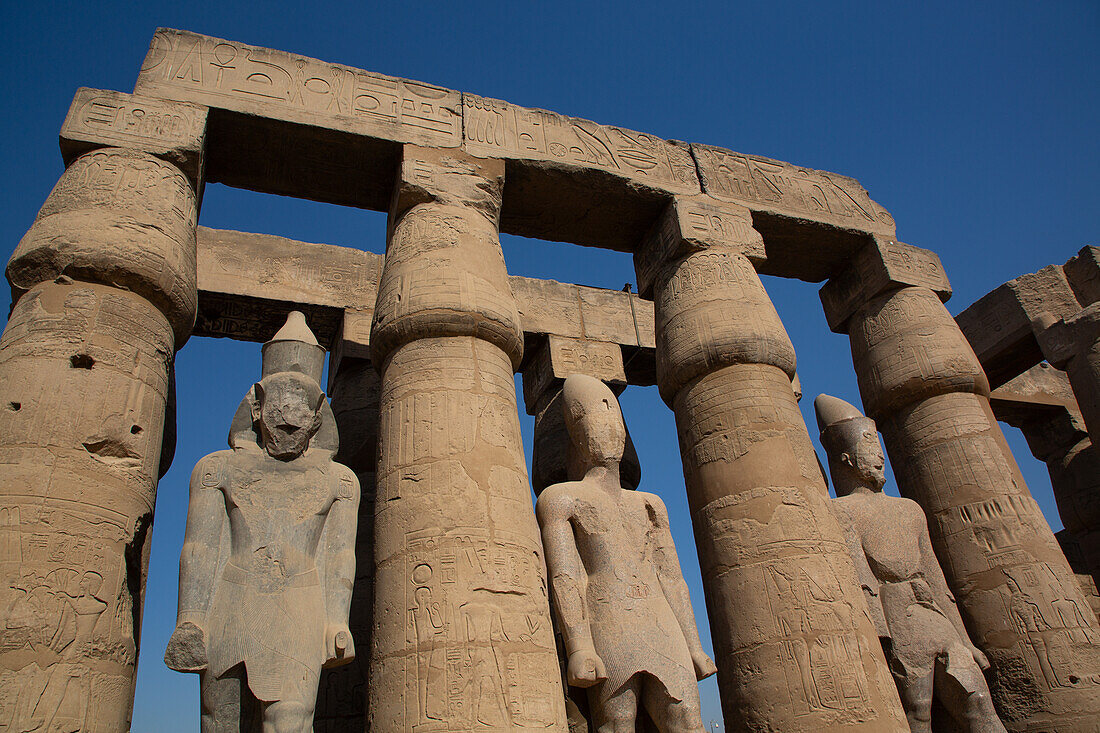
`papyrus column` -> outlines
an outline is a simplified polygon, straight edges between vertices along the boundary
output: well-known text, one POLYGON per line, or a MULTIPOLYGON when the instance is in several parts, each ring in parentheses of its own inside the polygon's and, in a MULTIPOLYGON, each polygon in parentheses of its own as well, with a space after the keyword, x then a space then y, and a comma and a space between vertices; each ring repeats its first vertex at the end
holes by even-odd
POLYGON ((196 309, 195 231, 205 114, 201 109, 112 93, 80 90, 61 134, 68 166, 9 261, 7 275, 17 299, 0 343, 0 607, 3 646, 0 650, 1 728, 15 731, 74 730, 109 733, 129 730, 147 562, 173 355, 192 331, 196 309))
POLYGON ((378 374, 369 360, 342 355, 342 346, 338 345, 330 362, 329 394, 339 433, 340 447, 334 459, 354 470, 360 483, 360 498, 355 545, 356 569, 349 618, 349 624, 357 654, 356 659, 344 666, 322 671, 314 720, 314 733, 338 733, 365 731, 368 690, 367 681, 369 667, 374 583, 374 526, 377 444, 380 384, 378 374))
POLYGON ((657 380, 662 397, 674 410, 714 645, 726 730, 771 731, 903 731, 907 727, 840 528, 827 506, 827 490, 792 388, 796 354, 749 258, 763 255, 763 245, 747 211, 726 207, 721 210, 686 198, 674 200, 635 258, 640 292, 655 301, 657 380))
POLYGON ((474 159, 455 152, 405 147, 390 216, 386 259, 380 283, 371 340, 372 360, 381 372, 378 478, 375 523, 376 580, 369 688, 370 731, 484 731, 565 730, 565 716, 548 603, 544 565, 521 442, 513 375, 522 357, 522 334, 497 235, 504 170, 503 161, 474 159))
POLYGON ((889 240, 869 242, 856 256, 846 272, 823 286, 821 296, 831 329, 848 334, 865 411, 881 428, 901 493, 921 504, 928 517, 933 545, 972 638, 994 664, 989 685, 999 713, 1010 731, 1093 731, 1100 713, 1100 630, 1051 531, 1018 470, 990 408, 988 381, 971 347, 942 303, 951 292, 938 258, 930 252, 889 240))

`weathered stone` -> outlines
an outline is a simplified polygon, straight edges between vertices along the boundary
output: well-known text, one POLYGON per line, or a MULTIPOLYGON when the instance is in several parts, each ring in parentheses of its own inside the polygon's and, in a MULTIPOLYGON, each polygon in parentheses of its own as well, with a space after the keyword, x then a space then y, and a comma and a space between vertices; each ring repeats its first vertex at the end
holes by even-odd
POLYGON ((15 304, 0 343, 0 563, 2 646, 0 650, 0 694, 8 702, 6 724, 13 730, 77 730, 101 733, 129 730, 146 574, 173 345, 172 327, 158 309, 138 295, 110 287, 64 280, 34 286, 15 304))
POLYGON ((892 289, 913 286, 932 290, 944 303, 951 297, 951 288, 938 256, 933 252, 885 238, 876 238, 858 253, 847 268, 827 282, 819 292, 829 327, 836 332, 844 332, 846 323, 853 313, 869 298, 892 289))
POLYGON ((956 317, 956 321, 971 344, 993 386, 998 386, 1038 363, 1044 358, 1036 339, 1033 323, 1046 313, 1058 318, 1075 313, 1080 308, 1062 269, 1056 266, 1049 266, 1037 272, 1016 278, 998 287, 972 304, 956 317))
POLYGON ((333 461, 337 445, 333 414, 318 383, 319 371, 304 353, 324 354, 300 313, 292 313, 286 324, 264 348, 262 376, 238 408, 230 433, 230 448, 202 458, 192 473, 187 524, 181 556, 177 624, 165 653, 165 663, 176 671, 200 673, 203 733, 236 729, 248 710, 257 711, 264 730, 311 731, 321 668, 345 664, 356 656, 347 618, 356 566, 353 546, 359 497, 359 481, 350 469, 333 461))
POLYGON ((1100 445, 1100 302, 1096 302, 1071 315, 1057 320, 1050 313, 1044 313, 1033 322, 1037 340, 1045 358, 1054 366, 1065 370, 1093 442, 1100 445))
POLYGON ((370 342, 373 359, 381 374, 378 480, 375 525, 376 579, 370 677, 369 723, 373 731, 414 731, 427 724, 454 732, 478 729, 565 731, 565 712, 552 631, 538 529, 533 516, 518 420, 513 375, 522 358, 522 336, 497 235, 497 214, 504 164, 406 147, 388 229, 389 236, 370 342))
POLYGON ((340 733, 366 730, 370 639, 372 619, 375 563, 373 551, 379 394, 379 376, 368 360, 346 358, 337 364, 330 359, 330 393, 332 408, 340 436, 340 447, 334 459, 354 470, 360 485, 360 498, 354 547, 355 557, 355 576, 349 612, 349 627, 355 648, 360 652, 349 664, 321 671, 314 725, 314 733, 340 733))
POLYGON ((197 214, 196 194, 185 175, 175 166, 146 153, 116 148, 101 148, 81 155, 66 169, 8 262, 7 275, 15 299, 34 285, 62 276, 124 288, 147 299, 165 314, 174 329, 176 349, 182 346, 194 325, 197 307, 195 226, 197 214))
POLYGON ((598 729, 633 728, 640 708, 647 709, 660 731, 703 730, 696 681, 715 673, 716 667, 703 650, 669 528, 668 512, 657 495, 623 489, 618 471, 627 433, 614 394, 597 379, 586 375, 572 375, 565 380, 561 404, 577 461, 570 466, 570 481, 549 487, 539 498, 537 508, 557 617, 568 657, 567 678, 570 685, 587 688, 593 721, 598 729))
POLYGON ((83 88, 78 89, 62 127, 59 138, 62 155, 67 165, 88 151, 102 147, 131 148, 155 155, 174 164, 186 175, 196 191, 202 191, 204 152, 206 137, 207 108, 197 105, 175 102, 112 91, 83 88))
POLYGON ((990 687, 998 713, 1009 731, 1055 728, 1060 731, 1090 731, 1100 707, 1100 631, 1042 513, 1029 492, 989 406, 987 381, 974 352, 935 292, 926 287, 894 287, 888 284, 884 293, 860 286, 866 300, 846 322, 862 399, 868 414, 881 426, 901 493, 919 503, 927 514, 933 546, 974 641, 994 664, 990 687))
POLYGON ((750 261, 736 250, 710 249, 688 255, 661 269, 655 285, 657 381, 661 394, 674 410, 715 649, 724 716, 731 730, 902 730, 906 724, 839 525, 827 506, 823 477, 791 385, 796 363, 793 347, 750 261), (826 686, 850 691, 839 699, 826 693, 826 686))
POLYGON ((843 400, 822 394, 815 401, 815 409, 837 497, 832 506, 842 524, 873 617, 877 623, 911 731, 931 731, 933 697, 945 707, 961 731, 1005 732, 996 714, 982 670, 990 667, 987 657, 972 643, 933 551, 924 513, 915 501, 883 495, 885 461, 875 423, 843 400))
POLYGON ((747 155, 712 146, 692 144, 691 149, 697 163, 704 192, 715 198, 740 204, 756 212, 817 221, 830 226, 890 237, 896 232, 893 217, 870 198, 861 185, 852 178, 753 155, 747 155))
POLYGON ((1061 267, 1082 308, 1100 300, 1100 247, 1094 246, 1085 246, 1061 267))

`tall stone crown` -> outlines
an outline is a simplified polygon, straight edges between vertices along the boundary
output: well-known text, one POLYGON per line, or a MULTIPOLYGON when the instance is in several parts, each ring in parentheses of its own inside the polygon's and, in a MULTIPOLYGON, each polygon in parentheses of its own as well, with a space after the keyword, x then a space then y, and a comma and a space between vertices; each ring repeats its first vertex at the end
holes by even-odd
POLYGON ((839 398, 825 394, 821 394, 813 401, 822 444, 828 453, 832 454, 834 450, 842 448, 869 423, 874 427, 874 421, 864 415, 853 405, 839 398))
POLYGON ((280 372, 299 372, 311 378, 320 385, 323 371, 325 351, 307 325, 304 314, 299 311, 291 311, 281 329, 262 348, 262 366, 261 377, 280 372))

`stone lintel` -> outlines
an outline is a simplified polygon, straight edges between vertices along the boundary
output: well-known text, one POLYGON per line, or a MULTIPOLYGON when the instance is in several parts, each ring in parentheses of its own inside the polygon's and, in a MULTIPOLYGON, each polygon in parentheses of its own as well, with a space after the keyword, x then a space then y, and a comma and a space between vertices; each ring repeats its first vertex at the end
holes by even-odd
POLYGON ((1056 318, 1047 310, 1031 323, 1044 358, 1057 368, 1064 368, 1071 358, 1088 350, 1100 339, 1100 301, 1066 317, 1056 318))
POLYGON ((759 213, 811 220, 834 227, 893 239, 896 231, 894 219, 886 210, 871 199, 866 191, 855 179, 829 172, 806 168, 760 156, 748 155, 717 147, 692 143, 691 148, 699 170, 703 192, 715 198, 739 204, 759 213))
POLYGON ((531 415, 537 414, 544 396, 560 387, 566 378, 572 374, 584 374, 601 380, 618 395, 627 385, 621 347, 615 343, 578 339, 549 334, 540 343, 533 353, 527 352, 523 369, 523 389, 526 412, 531 415))
POLYGON ((991 407, 997 419, 1022 430, 1033 454, 1041 460, 1057 459, 1088 436, 1086 428, 1066 373, 1045 363, 1039 363, 993 391, 990 396, 991 407))
POLYGON ((852 178, 713 147, 692 145, 638 132, 301 56, 163 27, 155 32, 134 92, 205 105, 211 108, 207 179, 254 190, 377 210, 388 210, 403 144, 465 150, 469 155, 506 160, 507 175, 500 226, 505 233, 632 252, 673 196, 709 193, 714 199, 743 205, 767 221, 758 228, 783 254, 812 238, 815 247, 811 257, 780 257, 770 273, 814 281, 826 279, 866 235, 894 235, 893 218, 852 178))
POLYGON ((743 206, 725 203, 705 196, 675 196, 635 252, 635 267, 640 295, 651 298, 655 279, 664 266, 694 251, 717 247, 736 250, 744 254, 757 266, 765 260, 764 243, 760 233, 754 230, 751 212, 743 206))
POLYGON ((1038 363, 1044 358, 1036 340, 1034 323, 1046 313, 1056 319, 1075 313, 1080 307, 1061 267, 1051 265, 1037 272, 1021 276, 1002 284, 974 302, 956 317, 956 321, 970 342, 993 387, 1004 383, 1038 363))
POLYGON ((1094 246, 1085 246, 1076 255, 1066 262, 1062 269, 1079 302, 1084 307, 1100 300, 1100 247, 1094 246))
POLYGON ((842 333, 846 331, 848 319, 865 303, 880 294, 898 288, 911 286, 929 288, 945 303, 951 296, 951 286, 938 256, 933 252, 886 238, 876 237, 857 253, 847 268, 826 282, 819 293, 829 327, 835 332, 842 333))
MULTIPOLYGON (((344 357, 369 358, 370 328, 383 256, 341 246, 300 242, 272 235, 247 233, 198 227, 198 269, 199 315, 194 334, 262 342, 270 338, 292 309, 302 309, 319 340, 333 353, 334 364, 344 357)), ((653 302, 629 293, 511 275, 509 280, 528 342, 534 348, 538 337, 548 334, 571 339, 617 344, 626 352, 630 384, 653 384, 654 317, 653 302)))
POLYGON ((505 173, 504 160, 473 157, 458 149, 431 148, 407 144, 403 146, 397 184, 390 211, 391 219, 400 216, 417 204, 429 202, 473 208, 479 211, 494 223, 498 223, 501 200, 501 190, 505 173))
POLYGON ((198 105, 106 90, 100 90, 82 87, 77 90, 59 134, 60 149, 66 166, 84 153, 99 147, 116 147, 132 149, 158 156, 178 166, 188 178, 196 191, 201 191, 208 109, 198 105))

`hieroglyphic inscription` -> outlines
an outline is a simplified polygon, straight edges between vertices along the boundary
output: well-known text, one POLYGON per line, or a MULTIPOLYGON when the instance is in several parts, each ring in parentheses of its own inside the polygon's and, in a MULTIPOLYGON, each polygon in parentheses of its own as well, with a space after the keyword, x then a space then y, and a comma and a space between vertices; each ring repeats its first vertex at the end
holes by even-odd
POLYGON ((523 385, 525 402, 529 412, 533 411, 539 398, 555 381, 560 389, 561 381, 572 374, 584 374, 599 379, 615 389, 625 387, 626 383, 621 349, 618 344, 549 335, 543 345, 529 359, 530 364, 524 371, 523 385))
POLYGON ((532 658, 528 644, 549 641, 544 617, 515 606, 506 611, 493 600, 492 593, 506 593, 538 599, 545 591, 537 582, 541 574, 541 555, 519 536, 497 530, 492 533, 480 528, 455 529, 442 537, 435 529, 411 533, 406 538, 406 642, 417 651, 406 657, 405 720, 409 728, 422 731, 533 728, 545 727, 554 719, 559 702, 551 698, 553 670, 543 666, 539 654, 532 658))
POLYGON ((694 164, 687 146, 673 144, 652 135, 604 125, 543 110, 524 108, 499 100, 463 94, 464 146, 473 155, 551 161, 604 170, 635 180, 650 181, 663 190, 696 193, 700 190, 694 164))
POLYGON ((800 216, 846 228, 892 236, 895 230, 893 217, 870 198, 865 190, 854 179, 826 172, 800 167, 784 162, 693 143, 691 149, 698 166, 704 192, 719 199, 740 203, 754 210, 762 210, 790 216, 800 216))
POLYGON ((170 29, 159 29, 153 38, 134 91, 222 108, 391 140, 443 147, 457 147, 461 139, 460 94, 446 89, 278 51, 170 29))
POLYGON ((131 148, 159 155, 166 155, 181 166, 196 185, 201 173, 201 159, 206 127, 206 109, 195 105, 150 98, 113 91, 80 88, 74 98, 60 133, 62 153, 67 162, 94 146, 106 145, 131 148))

